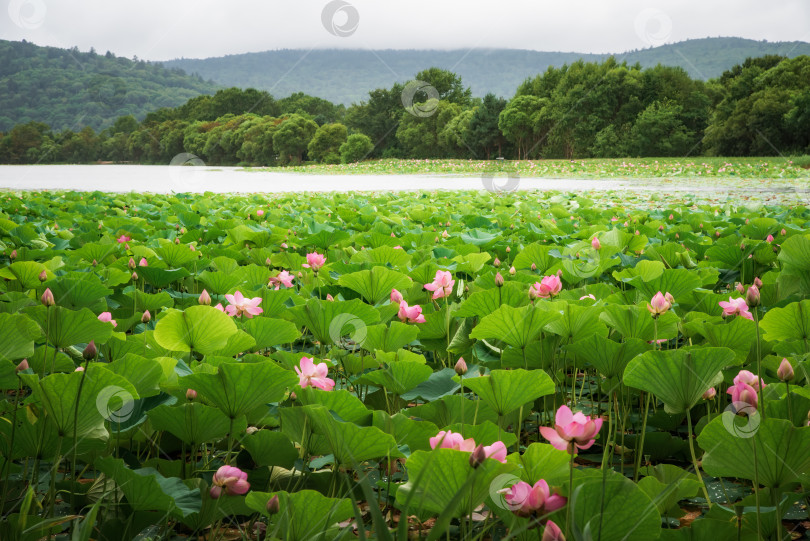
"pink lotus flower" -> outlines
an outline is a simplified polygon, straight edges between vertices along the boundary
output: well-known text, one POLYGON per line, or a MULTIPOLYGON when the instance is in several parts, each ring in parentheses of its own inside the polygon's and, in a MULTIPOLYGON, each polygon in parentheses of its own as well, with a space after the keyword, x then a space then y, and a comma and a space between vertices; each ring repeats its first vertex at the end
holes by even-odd
POLYGON ((425 284, 424 288, 430 291, 434 292, 432 298, 437 299, 450 296, 455 282, 452 278, 452 274, 448 271, 437 270, 433 283, 425 284))
POLYGON ((719 302, 720 307, 723 308, 723 317, 735 315, 739 315, 749 320, 753 320, 753 316, 749 310, 746 301, 742 298, 734 299, 730 296, 728 302, 722 301, 719 302))
POLYGON ((125 243, 131 241, 131 237, 125 235, 121 235, 117 240, 118 243, 125 243))
POLYGON ((734 377, 733 383, 741 382, 746 384, 752 387, 755 391, 759 391, 766 386, 767 386, 762 379, 751 372, 747 370, 740 370, 737 376, 734 377))
POLYGON ((262 217, 264 214, 264 210, 260 209, 259 208, 256 212, 256 213, 258 217, 262 217))
POLYGON ((734 385, 727 390, 727 393, 731 395, 732 399, 732 405, 737 404, 747 404, 747 406, 739 407, 739 408, 735 406, 735 410, 739 411, 747 409, 749 405, 754 410, 756 410, 758 402, 758 396, 756 390, 750 385, 741 381, 736 381, 734 385))
POLYGON ((303 264, 302 263, 302 267, 309 268, 316 272, 322 267, 324 266, 326 259, 324 255, 314 252, 312 253, 308 253, 306 256, 307 263, 303 264))
POLYGON ((548 520, 544 528, 542 537, 540 541, 566 541, 565 537, 559 527, 552 521, 548 520))
POLYGON ((558 409, 555 418, 555 428, 541 427, 540 432, 555 448, 573 453, 576 448, 584 450, 590 448, 595 441, 595 437, 602 425, 602 418, 593 419, 579 412, 574 414, 565 404, 558 409))
POLYGON ((81 372, 85 371, 85 368, 83 366, 79 366, 73 371, 76 372, 81 372))
POLYGON ((27 359, 23 359, 16 367, 16 371, 21 371, 28 370, 30 367, 28 362, 27 359))
POLYGON ((429 439, 429 442, 432 449, 440 448, 453 449, 467 452, 471 452, 475 449, 476 445, 473 438, 469 438, 465 440, 461 434, 450 431, 440 431, 437 435, 429 439))
POLYGON ((794 370, 790 362, 784 357, 777 370, 777 377, 782 381, 791 381, 794 377, 794 370))
POLYGON ((110 312, 103 312, 98 316, 98 320, 104 322, 108 322, 112 323, 114 327, 117 327, 117 321, 113 320, 110 312))
POLYGON ((593 237, 591 243, 593 249, 598 250, 601 248, 601 244, 598 238, 597 237, 593 237))
POLYGON ((519 481, 509 489, 504 489, 504 500, 513 510, 516 515, 526 517, 536 514, 543 515, 550 513, 565 506, 567 501, 566 498, 557 494, 552 494, 546 481, 542 479, 531 485, 523 481, 519 481))
POLYGON ((263 309, 258 306, 262 301, 262 297, 256 297, 249 299, 245 297, 238 290, 232 295, 225 295, 226 300, 230 303, 225 310, 230 316, 238 316, 245 315, 249 318, 262 313, 263 309))
POLYGON ((285 288, 292 288, 293 284, 294 276, 287 271, 283 270, 276 276, 270 277, 268 287, 274 287, 275 290, 279 290, 281 285, 284 285, 285 288))
POLYGON ((204 289, 200 295, 198 301, 200 305, 210 305, 212 301, 212 300, 208 292, 204 289))
POLYGON ((144 267, 148 266, 148 262, 145 257, 142 257, 138 264, 139 266, 144 267))
POLYGON ((579 300, 583 300, 589 298, 595 301, 597 300, 595 296, 592 294, 581 296, 579 300))
POLYGON ((558 294, 562 288, 562 283, 558 275, 544 276, 541 281, 534 284, 530 289, 530 297, 535 298, 550 298, 558 294))
POLYGON ((299 377, 299 385, 303 388, 310 386, 327 391, 331 391, 335 385, 335 381, 327 377, 328 373, 328 365, 325 363, 314 364, 313 359, 306 357, 302 357, 298 366, 294 367, 299 377))
MULTIPOLYGON (((223 303, 218 303, 214 308, 222 312, 227 313, 225 309, 222 304, 223 303)), ((227 314, 230 315, 232 314, 227 314)))
POLYGON ((416 323, 425 323, 426 320, 422 314, 422 307, 418 305, 408 306, 407 302, 403 300, 400 303, 398 314, 399 319, 403 322, 416 323))
POLYGON ((403 301, 403 297, 401 293, 397 290, 396 289, 392 289, 390 296, 390 300, 392 304, 398 304, 402 302, 403 301))
POLYGON ((668 291, 665 295, 658 291, 648 304, 647 308, 654 318, 656 318, 665 313, 670 309, 674 301, 672 296, 668 291))
POLYGON ((507 450, 505 444, 501 441, 495 441, 492 445, 483 447, 483 450, 486 457, 494 459, 502 463, 506 463, 507 450))
POLYGON ((766 242, 770 243, 774 241, 774 237, 770 234, 766 237, 766 242))
POLYGON ((247 474, 238 468, 226 465, 219 468, 213 477, 212 482, 213 485, 210 490, 210 495, 212 499, 218 499, 221 495, 223 487, 228 495, 241 495, 247 493, 250 488, 250 484, 247 480, 247 474))

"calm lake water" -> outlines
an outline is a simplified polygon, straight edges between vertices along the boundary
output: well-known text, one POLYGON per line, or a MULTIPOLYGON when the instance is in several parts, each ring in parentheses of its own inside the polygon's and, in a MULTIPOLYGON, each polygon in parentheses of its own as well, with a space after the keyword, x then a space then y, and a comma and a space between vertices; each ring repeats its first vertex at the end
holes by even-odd
POLYGON ((486 190, 501 192, 516 190, 556 190, 560 191, 625 190, 665 192, 730 192, 757 194, 782 193, 795 190, 793 183, 780 181, 764 183, 752 182, 743 187, 734 180, 703 179, 692 181, 685 179, 670 181, 659 179, 550 179, 541 178, 471 177, 440 175, 306 175, 281 172, 249 171, 239 167, 116 165, 32 165, 28 166, 0 166, 0 189, 23 190, 73 190, 117 192, 133 191, 162 193, 181 192, 201 193, 207 191, 220 193, 360 191, 459 190, 486 190))

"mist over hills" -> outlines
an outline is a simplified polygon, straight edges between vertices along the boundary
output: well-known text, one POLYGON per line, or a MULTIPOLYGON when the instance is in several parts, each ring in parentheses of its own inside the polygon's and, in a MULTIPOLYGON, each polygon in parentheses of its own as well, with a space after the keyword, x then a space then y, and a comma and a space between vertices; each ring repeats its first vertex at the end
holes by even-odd
MULTIPOLYGON (((178 59, 162 63, 167 67, 178 68, 225 86, 252 87, 268 91, 279 98, 300 91, 338 103, 349 104, 366 99, 369 91, 376 88, 390 88, 394 82, 406 82, 421 70, 434 66, 457 72, 477 97, 491 92, 509 99, 520 83, 552 66, 558 67, 581 59, 585 61, 601 61, 612 55, 503 49, 425 50, 360 50, 328 49, 323 50, 283 50, 249 53, 202 59, 178 59)), ((718 37, 692 40, 613 55, 617 60, 650 68, 658 64, 681 66, 694 78, 707 79, 718 77, 726 70, 750 57, 774 54, 792 57, 810 53, 810 42, 786 42, 776 43, 736 38, 718 37)))

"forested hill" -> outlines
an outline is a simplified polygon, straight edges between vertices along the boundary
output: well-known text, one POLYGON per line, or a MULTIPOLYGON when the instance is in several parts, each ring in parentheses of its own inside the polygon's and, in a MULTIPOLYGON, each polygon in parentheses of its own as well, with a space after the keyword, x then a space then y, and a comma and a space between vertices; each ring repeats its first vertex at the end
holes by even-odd
MULTIPOLYGON (((250 87, 268 91, 279 97, 302 91, 337 103, 349 104, 367 99, 369 90, 377 88, 390 88, 394 82, 404 82, 421 70, 431 66, 447 69, 456 73, 471 87, 474 96, 483 96, 489 92, 508 98, 513 96, 518 86, 526 79, 543 72, 550 66, 558 67, 579 59, 596 62, 606 59, 607 55, 501 49, 483 50, 439 50, 280 50, 203 59, 180 59, 163 63, 168 67, 179 67, 225 86, 250 87)), ((798 42, 769 43, 739 38, 707 38, 693 40, 647 49, 615 54, 617 60, 650 68, 659 64, 683 67, 694 79, 708 79, 718 77, 725 71, 751 57, 778 55, 792 57, 810 54, 810 43, 798 42)))
POLYGON ((44 122, 58 130, 69 129, 78 130, 88 125, 97 130, 111 126, 115 119, 123 115, 132 115, 141 120, 147 113, 163 107, 175 107, 200 94, 213 94, 218 85, 203 81, 200 77, 186 75, 180 68, 168 68, 159 64, 116 57, 113 53, 80 52, 77 48, 65 49, 38 46, 31 43, 0 40, 0 131, 10 130, 14 125, 34 121, 44 122))

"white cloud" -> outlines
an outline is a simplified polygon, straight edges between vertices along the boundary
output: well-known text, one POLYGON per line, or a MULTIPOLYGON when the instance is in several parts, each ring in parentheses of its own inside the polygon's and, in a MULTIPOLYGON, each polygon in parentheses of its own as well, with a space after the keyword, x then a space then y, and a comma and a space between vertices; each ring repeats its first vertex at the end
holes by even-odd
MULTIPOLYGON (((454 48, 482 47, 587 52, 621 52, 666 42, 713 36, 736 36, 769 41, 810 41, 810 3, 803 0, 684 0, 644 1, 570 0, 564 3, 545 0, 410 0, 406 2, 387 0, 350 0, 360 18, 356 31, 346 38, 333 35, 322 25, 321 15, 327 0, 303 0, 284 2, 277 0, 142 0, 136 3, 89 0, 69 2, 53 0, 5 0, 5 10, 0 13, 0 38, 15 40, 25 39, 43 45, 114 51, 117 55, 157 60, 185 57, 196 58, 274 49, 348 48, 399 49, 454 48), (638 17, 651 10, 658 14, 639 30, 638 17)), ((337 21, 338 26, 345 24, 345 11, 337 21)))

